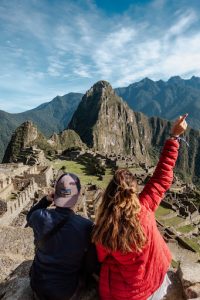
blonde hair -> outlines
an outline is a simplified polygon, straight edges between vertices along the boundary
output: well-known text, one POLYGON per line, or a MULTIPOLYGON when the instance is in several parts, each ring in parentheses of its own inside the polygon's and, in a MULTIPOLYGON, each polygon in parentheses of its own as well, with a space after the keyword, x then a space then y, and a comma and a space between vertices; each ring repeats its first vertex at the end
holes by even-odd
POLYGON ((103 196, 102 201, 98 209, 96 220, 96 224, 94 228, 92 240, 95 244, 99 243, 109 250, 114 251, 120 250, 124 253, 135 250, 140 252, 144 246, 147 240, 139 219, 139 214, 141 210, 141 206, 137 194, 137 182, 134 175, 128 169, 121 169, 116 171, 112 179, 108 185, 103 196))

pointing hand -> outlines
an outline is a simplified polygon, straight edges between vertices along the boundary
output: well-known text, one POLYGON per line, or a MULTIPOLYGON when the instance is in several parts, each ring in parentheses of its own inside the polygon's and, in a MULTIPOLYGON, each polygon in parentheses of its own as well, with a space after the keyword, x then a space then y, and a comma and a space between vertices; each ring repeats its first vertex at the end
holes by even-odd
POLYGON ((186 120, 185 120, 188 115, 189 114, 184 114, 184 115, 179 117, 175 122, 172 128, 171 133, 172 135, 177 136, 178 136, 185 132, 187 128, 187 124, 186 120))

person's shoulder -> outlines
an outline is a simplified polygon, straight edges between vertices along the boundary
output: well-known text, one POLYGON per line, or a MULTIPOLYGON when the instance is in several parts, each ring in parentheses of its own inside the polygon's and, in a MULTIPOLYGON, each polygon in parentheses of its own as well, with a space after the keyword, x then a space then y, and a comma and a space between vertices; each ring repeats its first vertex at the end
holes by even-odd
POLYGON ((48 218, 50 215, 54 214, 54 210, 52 209, 47 209, 49 210, 42 208, 40 209, 38 209, 32 212, 30 219, 33 220, 40 220, 48 218))
POLYGON ((76 214, 74 214, 74 218, 78 224, 79 223, 81 225, 86 228, 92 228, 93 226, 93 222, 91 220, 84 217, 80 215, 76 214))
POLYGON ((78 214, 75 214, 76 219, 85 224, 92 225, 93 225, 93 222, 89 219, 78 214))

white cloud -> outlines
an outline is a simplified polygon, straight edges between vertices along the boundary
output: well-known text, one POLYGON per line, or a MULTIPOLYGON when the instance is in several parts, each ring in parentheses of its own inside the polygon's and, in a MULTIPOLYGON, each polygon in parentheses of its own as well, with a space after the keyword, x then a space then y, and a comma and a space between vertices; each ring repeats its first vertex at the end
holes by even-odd
POLYGON ((88 71, 81 67, 79 68, 81 69, 76 69, 74 70, 74 74, 84 78, 91 78, 91 76, 88 71))
POLYGON ((197 16, 194 10, 189 10, 181 16, 179 20, 172 26, 171 27, 168 32, 169 36, 178 35, 183 33, 194 23, 198 20, 197 16))

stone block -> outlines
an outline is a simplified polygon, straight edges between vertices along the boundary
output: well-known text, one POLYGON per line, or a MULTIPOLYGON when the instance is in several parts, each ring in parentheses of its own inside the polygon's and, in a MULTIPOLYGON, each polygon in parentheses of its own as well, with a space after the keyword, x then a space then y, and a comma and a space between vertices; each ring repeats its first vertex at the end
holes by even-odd
POLYGON ((184 290, 186 298, 186 299, 190 299, 200 297, 200 265, 199 263, 191 262, 192 263, 181 262, 181 263, 178 269, 178 275, 182 283, 184 290))

